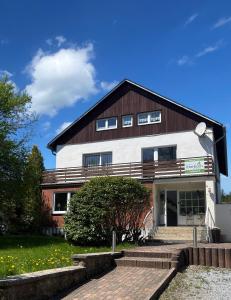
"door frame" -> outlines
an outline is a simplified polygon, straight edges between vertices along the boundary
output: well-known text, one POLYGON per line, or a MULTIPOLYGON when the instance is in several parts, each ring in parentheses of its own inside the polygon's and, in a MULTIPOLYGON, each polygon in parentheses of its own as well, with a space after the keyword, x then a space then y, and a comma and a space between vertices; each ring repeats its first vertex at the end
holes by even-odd
POLYGON ((178 219, 179 211, 178 198, 179 200, 178 195, 178 190, 176 189, 165 189, 165 224, 166 228, 168 225, 168 221, 167 223, 168 218, 167 213, 167 193, 168 191, 172 191, 176 192, 176 204, 177 212, 176 210, 177 218, 177 225, 175 226, 178 226, 178 219))
MULTIPOLYGON (((167 192, 170 191, 175 191, 177 196, 176 202, 177 208, 177 225, 178 227, 179 211, 179 193, 177 189, 173 189, 166 188, 158 190, 158 211, 160 208, 160 192, 163 191, 164 193, 164 224, 163 226, 167 227, 168 226, 167 221, 167 192)), ((160 223, 160 219, 158 219, 158 223, 160 223)), ((156 213, 159 214, 159 211, 156 213)), ((156 207, 155 203, 154 206, 155 207, 156 207)))

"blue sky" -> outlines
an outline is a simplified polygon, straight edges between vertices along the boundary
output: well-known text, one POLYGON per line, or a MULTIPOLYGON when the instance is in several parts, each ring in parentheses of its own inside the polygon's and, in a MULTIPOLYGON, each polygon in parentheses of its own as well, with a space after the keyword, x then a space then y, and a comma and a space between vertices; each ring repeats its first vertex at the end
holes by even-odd
MULTIPOLYGON (((47 142, 56 135, 57 130, 75 119, 98 100, 115 84, 126 77, 163 95, 170 97, 227 125, 229 154, 229 158, 231 149, 230 127, 231 97, 231 1, 163 1, 118 1, 71 1, 33 1, 29 0, 13 1, 0 0, 0 73, 9 72, 10 78, 20 90, 25 90, 33 96, 33 107, 40 116, 35 128, 32 142, 39 146, 43 154, 47 168, 55 167, 55 158, 46 147, 47 142)), ((231 178, 222 178, 222 184, 226 192, 231 191, 231 178)))

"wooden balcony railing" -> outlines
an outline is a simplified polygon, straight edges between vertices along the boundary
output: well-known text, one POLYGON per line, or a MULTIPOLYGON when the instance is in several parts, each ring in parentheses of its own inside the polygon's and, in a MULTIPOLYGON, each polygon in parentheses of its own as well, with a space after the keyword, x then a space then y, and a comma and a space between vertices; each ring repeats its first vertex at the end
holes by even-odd
POLYGON ((140 179, 145 179, 164 178, 173 177, 210 175, 214 175, 214 164, 211 156, 184 158, 171 161, 163 161, 165 162, 155 161, 146 163, 136 162, 117 164, 113 164, 105 166, 82 167, 64 168, 46 170, 43 175, 43 184, 81 182, 86 181, 93 177, 102 176, 122 176, 140 179))

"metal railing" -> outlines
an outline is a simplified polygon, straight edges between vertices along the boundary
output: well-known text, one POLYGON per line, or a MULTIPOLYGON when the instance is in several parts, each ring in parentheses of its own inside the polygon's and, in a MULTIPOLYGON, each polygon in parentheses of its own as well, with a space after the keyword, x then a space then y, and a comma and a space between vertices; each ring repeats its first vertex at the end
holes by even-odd
POLYGON ((187 176, 204 175, 210 175, 214 174, 214 165, 213 160, 211 156, 204 156, 202 157, 191 157, 168 161, 138 162, 125 163, 119 164, 114 164, 102 166, 81 167, 65 168, 51 169, 47 170, 43 173, 43 184, 54 183, 81 182, 87 181, 93 177, 104 176, 122 176, 135 178, 140 179, 160 178, 177 177, 187 176), (186 164, 191 161, 199 161, 203 162, 203 169, 191 169, 186 168, 186 164))

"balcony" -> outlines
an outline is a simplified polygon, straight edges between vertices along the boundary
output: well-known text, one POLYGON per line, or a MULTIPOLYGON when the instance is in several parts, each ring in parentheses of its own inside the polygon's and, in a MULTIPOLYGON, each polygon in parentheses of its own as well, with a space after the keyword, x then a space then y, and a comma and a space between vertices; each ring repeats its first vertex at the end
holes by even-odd
POLYGON ((214 164, 211 156, 199 157, 183 158, 172 161, 163 161, 165 162, 156 161, 144 163, 140 162, 136 162, 117 164, 113 164, 105 166, 79 167, 67 168, 51 169, 44 171, 43 178, 43 185, 51 184, 72 183, 79 183, 87 181, 93 177, 102 176, 122 176, 143 179, 167 178, 180 177, 201 176, 214 175, 214 164))

